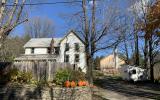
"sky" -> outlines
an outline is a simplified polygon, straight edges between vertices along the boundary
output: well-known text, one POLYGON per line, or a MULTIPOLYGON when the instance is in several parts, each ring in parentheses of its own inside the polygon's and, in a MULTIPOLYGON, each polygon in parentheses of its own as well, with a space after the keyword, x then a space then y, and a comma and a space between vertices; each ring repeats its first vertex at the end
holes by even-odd
MULTIPOLYGON (((79 10, 79 8, 75 6, 71 6, 63 4, 57 4, 55 5, 43 5, 28 7, 27 11, 28 13, 28 18, 29 20, 35 17, 46 17, 53 21, 55 29, 54 36, 55 37, 63 37, 68 31, 72 29, 73 28, 69 27, 67 23, 68 19, 61 16, 72 14, 70 13, 72 13, 79 10)), ((112 1, 116 1, 116 3, 121 9, 122 11, 127 9, 129 8, 127 8, 130 2, 129 1, 131 0, 107 0, 108 5, 112 5, 114 2, 112 1)), ((17 36, 22 36, 24 33, 24 24, 22 24, 20 25, 14 29, 14 30, 11 35, 14 36, 19 35, 17 36)), ((97 55, 104 55, 112 53, 112 50, 107 50, 109 51, 102 52, 99 54, 97 55)), ((46 0, 42 2, 54 2, 65 1, 63 0, 50 0, 46 1, 46 0)))
MULTIPOLYGON (((27 7, 28 17, 29 20, 35 17, 43 17, 47 18, 46 17, 53 21, 55 29, 55 37, 60 37, 62 36, 69 30, 67 24, 68 26, 67 22, 67 18, 64 18, 61 16, 65 15, 75 12, 77 10, 79 10, 78 7, 76 9, 74 5, 73 7, 65 4, 57 4, 55 5, 41 5, 29 7, 27 7)), ((14 29, 13 33, 12 34, 14 37, 15 35, 22 36, 24 33, 24 24, 22 24, 20 25, 14 29)), ((127 0, 108 0, 108 3, 112 4, 113 2, 111 1, 117 1, 117 4, 121 5, 122 8, 125 8, 126 4, 128 3, 127 0), (125 2, 120 2, 120 1, 124 1, 125 2)), ((42 2, 54 2, 65 1, 63 0, 46 0, 44 1, 42 2)))
MULTIPOLYGON (((60 37, 62 36, 69 30, 66 24, 66 20, 68 19, 62 17, 64 16, 62 15, 66 14, 66 15, 71 13, 75 11, 76 10, 75 7, 68 6, 64 4, 58 4, 54 5, 42 5, 30 7, 27 7, 28 17, 29 20, 35 17, 39 17, 51 19, 49 20, 53 21, 54 27, 55 27, 55 31, 54 33, 55 37, 60 37)), ((24 34, 24 24, 19 25, 15 30, 14 30, 12 35, 16 35, 20 36, 24 34)), ((55 2, 59 0, 47 0, 49 1, 44 1, 47 2, 55 2)))

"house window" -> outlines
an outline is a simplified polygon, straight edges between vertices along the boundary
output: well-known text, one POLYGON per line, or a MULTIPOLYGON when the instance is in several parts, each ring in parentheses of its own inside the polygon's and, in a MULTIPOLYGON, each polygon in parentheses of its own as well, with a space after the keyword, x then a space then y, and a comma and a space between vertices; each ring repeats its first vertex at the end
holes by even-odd
POLYGON ((69 55, 65 55, 64 63, 65 62, 69 62, 69 55))
POLYGON ((55 54, 59 54, 60 48, 59 47, 55 47, 55 54))
POLYGON ((80 47, 78 43, 73 44, 75 45, 75 51, 77 51, 78 52, 80 47))
POLYGON ((51 48, 48 48, 47 51, 49 55, 51 52, 51 48))
POLYGON ((34 48, 31 48, 31 54, 34 54, 34 48))
POLYGON ((66 43, 65 46, 65 51, 69 51, 69 43, 66 43))
POLYGON ((75 54, 75 62, 79 62, 79 54, 75 54))

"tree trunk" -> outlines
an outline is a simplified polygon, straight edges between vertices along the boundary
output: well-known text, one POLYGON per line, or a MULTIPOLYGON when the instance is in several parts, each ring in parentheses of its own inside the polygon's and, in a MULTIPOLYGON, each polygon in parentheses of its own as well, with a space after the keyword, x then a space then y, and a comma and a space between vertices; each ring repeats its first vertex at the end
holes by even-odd
POLYGON ((85 53, 86 57, 87 73, 87 78, 90 84, 91 83, 92 85, 93 81, 91 74, 92 76, 92 69, 90 61, 92 60, 90 60, 91 58, 89 47, 89 38, 88 40, 89 32, 89 24, 88 26, 89 21, 88 23, 87 9, 86 6, 87 8, 86 1, 87 0, 82 0, 82 5, 84 20, 84 26, 85 40, 85 52, 86 54, 85 53))
POLYGON ((148 41, 149 40, 145 39, 144 50, 144 66, 148 71, 147 61, 148 63, 148 56, 147 58, 148 52, 148 41))
POLYGON ((153 53, 153 49, 152 45, 153 41, 152 40, 152 35, 151 38, 149 40, 149 58, 150 72, 150 78, 153 83, 154 81, 154 67, 153 69, 154 65, 153 53))
POLYGON ((91 40, 90 38, 91 42, 91 54, 90 61, 91 65, 89 67, 89 72, 90 70, 89 74, 89 78, 90 84, 93 84, 93 74, 94 60, 94 53, 96 48, 95 47, 95 41, 94 43, 95 39, 95 0, 93 0, 92 11, 92 23, 91 36, 91 40))
POLYGON ((126 56, 126 62, 125 60, 126 64, 129 64, 129 59, 128 50, 128 46, 126 42, 126 39, 124 39, 125 52, 126 56))
POLYGON ((138 66, 139 66, 139 49, 138 46, 139 48, 138 41, 138 35, 136 31, 134 35, 135 48, 135 65, 138 66))

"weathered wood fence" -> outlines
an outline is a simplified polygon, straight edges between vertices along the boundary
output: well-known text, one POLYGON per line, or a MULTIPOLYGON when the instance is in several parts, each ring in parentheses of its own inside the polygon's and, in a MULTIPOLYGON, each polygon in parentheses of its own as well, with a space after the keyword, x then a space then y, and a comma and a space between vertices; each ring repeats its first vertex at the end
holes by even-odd
POLYGON ((3 72, 7 72, 7 70, 9 70, 11 68, 16 68, 20 70, 20 71, 27 72, 32 72, 34 79, 37 79, 39 82, 39 80, 43 80, 52 81, 55 75, 56 71, 61 69, 68 68, 77 70, 77 67, 68 63, 63 63, 48 61, 20 61, 22 62, 6 63, 0 63, 0 70, 1 74, 3 72))

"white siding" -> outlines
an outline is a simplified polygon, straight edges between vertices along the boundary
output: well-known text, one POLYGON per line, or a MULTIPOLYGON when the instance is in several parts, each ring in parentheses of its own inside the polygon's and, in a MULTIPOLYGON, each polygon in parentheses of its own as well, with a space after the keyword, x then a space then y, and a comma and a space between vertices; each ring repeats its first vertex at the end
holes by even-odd
POLYGON ((25 48, 25 54, 31 54, 31 48, 25 48))
POLYGON ((49 49, 46 48, 35 48, 34 50, 34 54, 47 54, 47 50, 49 49))
MULTIPOLYGON (((85 53, 85 49, 84 49, 85 47, 81 40, 73 33, 71 31, 70 34, 67 35, 60 43, 60 52, 58 57, 57 58, 57 62, 64 62, 64 57, 65 53, 69 55, 69 63, 72 64, 77 64, 79 68, 80 67, 83 71, 84 72, 86 72, 86 66, 85 53), (75 43, 78 43, 80 47, 79 50, 79 52, 76 52, 75 49, 75 43), (69 43, 70 49, 69 47, 69 51, 65 52, 65 44, 68 43, 69 43), (79 54, 79 62, 76 63, 75 60, 75 54, 79 54)), ((47 54, 48 49, 47 48, 35 47, 34 50, 34 54, 47 54)), ((32 49, 33 48, 28 48, 30 47, 26 48, 25 47, 25 52, 26 56, 28 54, 33 54, 31 53, 32 49)))
POLYGON ((61 50, 60 55, 60 62, 64 62, 64 57, 65 53, 68 54, 69 56, 69 62, 72 64, 77 64, 79 68, 80 67, 83 71, 84 72, 86 72, 86 66, 85 55, 84 44, 72 33, 71 33, 66 37, 65 38, 61 43, 60 46, 60 52, 61 50), (80 51, 78 52, 75 51, 75 47, 74 44, 77 43, 78 43, 80 47, 80 51), (80 58, 79 63, 76 63, 74 62, 75 60, 75 54, 79 54, 79 60, 80 58), (69 43, 69 47, 70 47, 69 51, 67 51, 65 52, 65 43, 69 43))
MULTIPOLYGON (((49 49, 45 48, 34 48, 34 54, 47 54, 47 50, 49 49)), ((33 54, 31 52, 31 48, 26 48, 25 50, 25 54, 33 54)))

